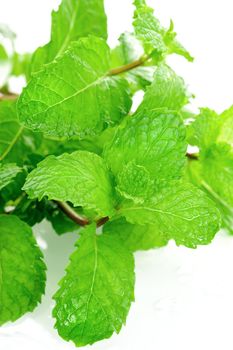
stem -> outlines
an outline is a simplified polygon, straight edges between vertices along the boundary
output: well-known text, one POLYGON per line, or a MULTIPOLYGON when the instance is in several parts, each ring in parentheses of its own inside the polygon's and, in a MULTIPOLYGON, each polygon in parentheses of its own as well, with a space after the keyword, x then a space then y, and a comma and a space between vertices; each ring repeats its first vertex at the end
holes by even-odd
POLYGON ((186 156, 187 158, 191 160, 198 160, 199 159, 199 155, 194 153, 188 153, 187 151, 186 156))
POLYGON ((0 101, 9 100, 16 100, 18 97, 18 95, 13 93, 2 94, 0 91, 0 101))
POLYGON ((135 61, 119 67, 111 69, 108 74, 108 75, 112 76, 113 75, 117 75, 133 69, 144 64, 149 58, 149 56, 142 56, 141 58, 135 61))
POLYGON ((89 224, 89 220, 88 219, 81 216, 72 208, 66 203, 64 202, 59 201, 55 201, 59 207, 63 212, 68 217, 79 225, 81 226, 85 226, 85 225, 89 224))
MULTIPOLYGON (((58 201, 54 201, 59 207, 63 212, 63 213, 76 223, 81 226, 85 226, 91 223, 90 222, 87 218, 85 218, 83 217, 76 212, 70 205, 65 202, 58 201)), ((105 224, 109 219, 109 217, 104 217, 102 218, 101 218, 96 222, 97 226, 98 227, 99 227, 105 224)))
POLYGON ((108 221, 109 221, 109 217, 104 217, 100 219, 99 219, 96 224, 97 224, 97 227, 101 227, 102 226, 108 221))

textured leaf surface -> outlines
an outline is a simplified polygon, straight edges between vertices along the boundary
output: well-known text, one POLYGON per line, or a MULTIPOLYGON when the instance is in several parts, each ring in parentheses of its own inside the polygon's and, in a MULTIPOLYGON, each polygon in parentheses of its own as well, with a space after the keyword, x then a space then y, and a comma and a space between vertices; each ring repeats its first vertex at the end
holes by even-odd
POLYGON ((193 57, 189 53, 179 42, 176 37, 176 33, 174 31, 174 26, 172 20, 168 30, 164 29, 158 20, 154 15, 154 10, 146 5, 146 2, 143 0, 135 0, 134 2, 136 9, 134 15, 135 19, 133 23, 137 37, 143 42, 146 53, 153 57, 155 61, 159 61, 162 59, 164 59, 167 54, 175 53, 184 57, 189 61, 193 61, 193 57))
POLYGON ((82 206, 88 209, 94 209, 100 216, 107 216, 113 214, 113 195, 110 177, 104 163, 103 159, 95 154, 84 151, 77 151, 70 154, 64 154, 58 157, 53 156, 49 156, 38 164, 37 168, 32 171, 28 176, 23 189, 26 191, 31 199, 36 198, 40 200, 47 195, 48 199, 63 201, 69 201, 75 206, 82 206))
POLYGON ((190 184, 176 182, 165 188, 156 195, 143 203, 139 205, 131 201, 123 203, 120 212, 126 217, 127 221, 137 224, 152 224, 163 234, 167 237, 175 240, 178 245, 182 244, 193 249, 199 244, 206 244, 210 243, 219 228, 220 222, 220 215, 214 203, 210 200, 206 194, 190 184))
POLYGON ((134 252, 140 250, 149 250, 149 249, 162 247, 166 245, 168 241, 167 237, 159 231, 158 227, 151 225, 140 225, 128 223, 124 218, 122 218, 112 221, 110 221, 104 225, 103 230, 104 234, 120 238, 126 247, 130 250, 134 252))
POLYGON ((233 106, 227 110, 222 113, 220 117, 221 119, 221 128, 220 133, 218 139, 219 142, 224 142, 232 145, 233 147, 233 106))
POLYGON ((1 190, 12 182, 17 175, 18 174, 22 171, 22 169, 16 165, 11 163, 9 164, 1 164, 0 162, 0 190, 1 190))
POLYGON ((230 146, 226 144, 220 144, 218 145, 213 145, 208 151, 205 156, 202 160, 203 174, 205 180, 214 191, 219 196, 225 200, 229 205, 233 206, 233 152, 230 146))
POLYGON ((180 177, 185 161, 186 144, 185 139, 185 132, 183 124, 179 116, 176 112, 170 112, 166 110, 145 110, 141 113, 138 113, 128 119, 125 127, 118 129, 112 142, 106 148, 104 154, 109 165, 115 175, 120 175, 124 166, 133 161, 135 165, 144 167, 149 172, 151 179, 155 181, 157 185, 166 181, 172 178, 176 178, 180 177))
POLYGON ((55 326, 62 337, 67 340, 71 340, 78 346, 86 345, 111 336, 113 332, 119 332, 126 319, 131 303, 134 299, 134 262, 133 255, 122 245, 121 241, 116 238, 109 235, 96 236, 94 224, 84 230, 77 244, 77 248, 71 257, 70 263, 67 269, 66 276, 60 281, 60 288, 55 295, 56 305, 53 314, 57 321, 55 326))
POLYGON ((81 37, 85 37, 91 34, 105 38, 107 38, 107 20, 104 9, 104 0, 62 0, 61 4, 57 12, 53 11, 52 16, 51 41, 46 45, 37 49, 33 57, 32 66, 32 71, 34 72, 39 70, 43 64, 51 62, 58 56, 64 52, 72 41, 76 40, 81 37))
POLYGON ((195 145, 201 148, 205 149, 207 148, 217 141, 218 136, 220 131, 220 119, 218 115, 214 111, 207 108, 200 109, 200 114, 196 117, 194 122, 188 127, 188 140, 191 145, 195 145))
POLYGON ((75 135, 83 137, 87 134, 92 134, 100 132, 108 125, 113 125, 121 120, 121 118, 127 114, 131 106, 131 99, 127 81, 120 77, 111 77, 107 75, 110 68, 110 51, 104 40, 96 37, 81 38, 79 41, 72 44, 68 50, 53 63, 48 65, 33 77, 19 99, 18 106, 19 118, 23 124, 35 130, 44 132, 51 135, 58 136, 65 136, 69 137, 75 135))
POLYGON ((19 123, 17 117, 16 112, 15 101, 2 101, 0 104, 0 162, 12 162, 17 164, 22 165, 28 154, 33 153, 39 145, 40 141, 40 135, 34 134, 29 130, 24 129, 19 123))
POLYGON ((25 313, 34 309, 40 301, 45 288, 45 265, 42 259, 42 254, 37 246, 30 227, 15 216, 9 215, 0 215, 0 302, 0 324, 3 324, 8 321, 14 321, 20 317, 25 313))
POLYGON ((188 97, 187 92, 184 81, 181 77, 177 76, 175 72, 169 67, 165 65, 160 65, 156 71, 154 77, 152 84, 148 87, 145 93, 142 104, 139 106, 139 110, 145 109, 151 109, 167 107, 168 109, 175 110, 180 110, 184 105, 188 103, 188 97))

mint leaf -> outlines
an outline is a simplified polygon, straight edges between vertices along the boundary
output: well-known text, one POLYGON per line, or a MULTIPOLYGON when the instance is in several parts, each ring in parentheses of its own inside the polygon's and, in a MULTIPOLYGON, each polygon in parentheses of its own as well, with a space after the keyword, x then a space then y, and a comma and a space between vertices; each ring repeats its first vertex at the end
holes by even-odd
POLYGON ((18 165, 22 165, 27 158, 29 154, 35 152, 40 143, 41 139, 39 134, 33 134, 31 131, 24 128, 19 124, 16 112, 16 106, 15 101, 1 101, 0 104, 0 162, 7 163, 15 163, 18 165))
POLYGON ((76 243, 77 248, 70 259, 70 263, 66 270, 66 275, 60 282, 60 288, 54 297, 56 304, 53 315, 56 319, 56 327, 59 333, 64 339, 73 341, 76 346, 82 346, 87 344, 91 344, 101 339, 108 338, 115 332, 119 333, 122 326, 125 322, 131 303, 134 299, 134 264, 133 255, 122 245, 121 241, 116 238, 109 235, 103 235, 97 236, 95 233, 95 226, 91 225, 83 231, 80 240, 76 243))
POLYGON ((131 161, 123 167, 121 172, 117 175, 117 182, 118 184, 117 189, 121 195, 128 199, 132 199, 136 202, 141 202, 152 194, 154 185, 154 181, 151 179, 150 174, 145 167, 140 165, 136 165, 133 161, 131 161))
POLYGON ((15 164, 1 164, 0 162, 0 190, 1 190, 12 182, 17 175, 21 172, 22 172, 22 169, 15 164))
POLYGON ((203 157, 202 162, 202 167, 203 175, 204 179, 217 195, 224 199, 229 205, 233 206, 233 153, 232 149, 229 145, 225 144, 216 144, 209 148, 203 157))
POLYGON ((157 69, 155 73, 153 82, 147 89, 144 96, 143 101, 139 107, 139 110, 145 109, 151 109, 167 107, 168 109, 175 110, 180 110, 184 105, 188 103, 188 95, 184 81, 181 77, 177 76, 173 70, 165 64, 161 64, 157 69))
POLYGON ((192 145, 195 145, 201 148, 205 149, 207 148, 216 142, 220 131, 220 127, 221 123, 220 119, 216 112, 207 108, 202 108, 199 115, 196 117, 194 122, 189 125, 187 134, 189 143, 192 145))
POLYGON ((5 48, 1 43, 0 46, 0 63, 1 63, 8 60, 8 54, 5 48))
POLYGON ((79 39, 77 38, 85 37, 91 34, 105 38, 107 38, 107 20, 104 9, 104 0, 88 0, 88 4, 85 0, 62 0, 58 10, 52 12, 52 19, 51 38, 50 42, 46 45, 37 49, 33 56, 32 64, 31 68, 32 72, 38 71, 42 66, 44 64, 52 62, 55 58, 64 53, 72 41, 79 39))
POLYGON ((134 15, 134 21, 133 23, 137 37, 143 42, 146 53, 152 57, 155 62, 159 62, 165 58, 167 54, 175 53, 184 57, 189 61, 193 61, 193 57, 189 53, 179 42, 176 37, 176 33, 174 31, 174 25, 172 21, 168 30, 162 27, 158 19, 154 15, 154 10, 146 5, 146 2, 143 0, 135 0, 134 2, 136 9, 134 15))
POLYGON ((70 154, 64 154, 58 157, 53 156, 49 156, 39 163, 37 167, 28 176, 25 184, 23 188, 28 194, 31 199, 36 198, 40 200, 45 196, 49 199, 61 201, 69 201, 75 206, 82 206, 88 209, 94 209, 99 216, 110 216, 114 213, 113 206, 114 200, 111 179, 107 169, 102 158, 95 154, 84 151, 77 151, 70 154))
POLYGON ((135 32, 138 38, 143 42, 146 53, 151 54, 154 50, 158 57, 165 55, 167 49, 163 39, 163 29, 160 24, 157 18, 154 17, 154 10, 146 5, 146 1, 134 1, 136 8, 134 15, 134 20, 133 24, 134 26, 135 32))
POLYGON ((206 194, 188 183, 177 182, 173 182, 165 188, 155 195, 141 204, 134 203, 133 201, 123 201, 120 213, 130 222, 134 224, 151 224, 167 238, 174 239, 177 245, 181 244, 193 249, 200 244, 206 244, 210 243, 219 229, 220 221, 220 216, 216 207, 206 194))
POLYGON ((0 291, 1 300, 0 307, 0 325, 1 325, 9 321, 14 321, 27 312, 33 310, 41 300, 41 297, 45 289, 45 265, 42 259, 42 254, 37 246, 30 227, 15 216, 9 215, 0 215, 0 264, 1 268, 0 291))
POLYGON ((164 41, 168 49, 168 53, 172 54, 174 53, 184 57, 185 58, 190 62, 193 62, 194 59, 181 43, 176 39, 177 34, 174 30, 174 24, 172 20, 171 19, 169 29, 165 32, 164 37, 164 41))
POLYGON ((233 145, 233 126, 232 128, 233 122, 233 106, 227 110, 223 112, 220 116, 221 120, 221 127, 218 139, 219 142, 224 142, 233 145))
POLYGON ((75 135, 82 137, 100 132, 109 125, 113 125, 119 122, 123 116, 126 116, 131 106, 131 100, 128 85, 125 79, 118 77, 111 77, 107 75, 110 67, 110 49, 102 39, 95 37, 82 38, 77 42, 73 43, 68 50, 53 63, 47 66, 40 72, 33 77, 19 99, 18 106, 19 119, 24 125, 38 131, 42 131, 48 134, 56 136, 65 136, 69 137, 75 135))
POLYGON ((168 241, 167 236, 162 234, 158 227, 151 225, 140 225, 128 223, 124 218, 121 218, 113 221, 109 221, 103 228, 104 235, 108 235, 119 238, 127 248, 133 252, 140 250, 149 250, 149 249, 162 247, 166 245, 168 241))
POLYGON ((185 154, 186 150, 185 131, 183 124, 179 116, 176 112, 163 109, 158 110, 145 110, 130 117, 127 121, 125 126, 118 129, 114 137, 112 142, 105 146, 104 155, 106 160, 114 175, 119 176, 123 170, 124 166, 133 161, 136 166, 142 166, 149 172, 151 180, 154 180, 156 185, 159 186, 171 179, 178 178, 181 176, 183 168, 185 164, 185 154))

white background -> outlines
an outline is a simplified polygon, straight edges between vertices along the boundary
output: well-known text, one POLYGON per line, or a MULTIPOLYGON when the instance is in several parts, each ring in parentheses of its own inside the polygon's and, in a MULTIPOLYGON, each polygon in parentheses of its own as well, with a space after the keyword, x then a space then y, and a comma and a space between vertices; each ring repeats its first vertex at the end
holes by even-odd
MULTIPOLYGON (((233 334, 232 330, 233 310, 233 237, 227 236, 224 232, 217 235, 213 243, 209 246, 191 250, 182 247, 178 248, 171 242, 168 247, 158 250, 136 253, 136 302, 132 305, 126 326, 118 336, 114 335, 110 340, 103 341, 92 346, 92 350, 135 350, 139 349, 154 350, 168 350, 172 349, 187 350, 218 349, 233 350, 233 334)), ((197 96, 193 106, 206 106, 221 111, 233 104, 233 23, 232 19, 233 7, 232 0, 195 0, 152 0, 147 2, 156 9, 156 13, 164 25, 168 25, 171 17, 174 21, 180 40, 196 58, 193 64, 187 63, 183 58, 171 57, 168 62, 187 80, 190 90, 197 96)), ((0 350, 40 350, 44 348, 48 350, 74 349, 74 346, 61 340, 53 329, 53 321, 50 315, 52 306, 51 298, 57 287, 57 283, 62 275, 76 237, 72 233, 62 237, 56 236, 47 222, 36 227, 36 234, 43 249, 48 267, 48 278, 46 296, 33 314, 28 314, 15 323, 4 326, 0 331, 0 350)), ((31 51, 49 40, 51 9, 57 7, 59 0, 0 0, 0 22, 5 22, 18 34, 17 49, 22 52, 31 51)), ((130 23, 133 10, 130 0, 106 0, 106 7, 109 18, 110 45, 114 45, 120 33, 131 28, 130 23)))

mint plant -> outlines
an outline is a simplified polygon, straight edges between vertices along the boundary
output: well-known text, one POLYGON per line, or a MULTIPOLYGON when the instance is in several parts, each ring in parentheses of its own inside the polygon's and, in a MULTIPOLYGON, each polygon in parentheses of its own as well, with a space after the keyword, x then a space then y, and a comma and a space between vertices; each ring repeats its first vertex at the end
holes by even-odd
POLYGON ((0 48, 0 64, 8 64, 7 77, 1 86, 0 109, 0 307, 0 324, 15 320, 36 307, 45 291, 45 265, 42 254, 35 240, 31 227, 45 219, 49 220, 58 236, 72 231, 78 239, 64 276, 54 297, 55 304, 53 315, 59 335, 77 346, 91 344, 119 332, 125 323, 134 295, 134 251, 163 247, 171 240, 192 249, 210 243, 221 226, 232 233, 233 203, 233 107, 219 115, 210 109, 200 109, 200 115, 194 115, 187 108, 192 96, 187 90, 184 81, 165 63, 168 55, 177 54, 192 62, 193 58, 177 39, 172 21, 168 29, 162 27, 152 10, 143 0, 134 0, 135 9, 132 32, 120 35, 118 47, 110 48, 107 43, 107 22, 103 0, 62 0, 58 11, 52 13, 51 41, 31 54, 21 55, 14 50, 15 35, 6 27, 0 25, 1 42, 10 41, 12 48, 10 53, 1 43, 0 48), (20 96, 10 93, 9 77, 24 75, 27 83, 20 96), (138 90, 144 91, 144 97, 136 112, 132 112, 133 97, 138 90), (198 153, 190 153, 189 145, 198 146, 198 153))

